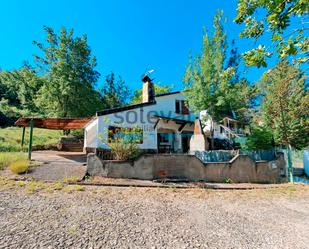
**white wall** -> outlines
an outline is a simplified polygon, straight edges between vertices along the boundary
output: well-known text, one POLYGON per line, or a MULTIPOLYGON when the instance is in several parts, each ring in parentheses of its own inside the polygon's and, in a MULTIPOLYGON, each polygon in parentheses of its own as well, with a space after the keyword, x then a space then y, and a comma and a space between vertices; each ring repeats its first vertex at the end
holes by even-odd
POLYGON ((97 138, 98 123, 98 119, 96 118, 90 122, 85 128, 84 133, 84 147, 92 148, 96 148, 98 143, 97 138))
MULTIPOLYGON (((154 128, 157 118, 151 118, 155 115, 192 121, 194 121, 196 116, 193 114, 187 115, 177 114, 175 111, 175 100, 184 100, 184 96, 180 93, 157 97, 156 98, 156 104, 142 107, 125 111, 119 112, 97 117, 97 148, 108 148, 107 142, 108 134, 108 127, 112 126, 128 128, 139 127, 143 129, 143 143, 138 146, 142 149, 157 149, 157 129, 161 127, 160 122, 155 130, 154 128)), ((179 125, 174 125, 170 122, 167 126, 164 124, 165 128, 170 128, 176 130, 178 129, 179 125)), ((184 130, 192 130, 192 126, 186 125, 184 130)), ((88 139, 84 140, 88 142, 84 144, 89 145, 88 139)))

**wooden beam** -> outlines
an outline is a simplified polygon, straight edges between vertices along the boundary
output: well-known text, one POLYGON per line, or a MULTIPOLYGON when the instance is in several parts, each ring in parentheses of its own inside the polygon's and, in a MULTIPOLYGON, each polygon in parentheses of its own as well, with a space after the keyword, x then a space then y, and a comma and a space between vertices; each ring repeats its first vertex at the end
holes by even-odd
POLYGON ((60 130, 83 129, 91 120, 91 118, 74 118, 76 119, 68 118, 28 118, 22 117, 24 118, 19 118, 15 123, 16 126, 28 127, 30 124, 30 120, 33 120, 34 124, 32 125, 37 128, 42 128, 60 130))
POLYGON ((179 126, 178 131, 179 132, 181 132, 184 128, 186 124, 187 123, 183 123, 179 126))
POLYGON ((161 119, 158 119, 155 124, 154 126, 154 130, 155 130, 160 120, 161 119))

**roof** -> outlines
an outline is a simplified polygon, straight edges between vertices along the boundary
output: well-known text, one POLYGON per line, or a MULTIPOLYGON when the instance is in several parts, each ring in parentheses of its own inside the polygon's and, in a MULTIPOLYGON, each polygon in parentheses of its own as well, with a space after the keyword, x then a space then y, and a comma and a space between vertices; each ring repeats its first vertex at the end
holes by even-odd
MULTIPOLYGON (((140 108, 142 107, 156 104, 156 101, 152 101, 152 102, 141 103, 137 104, 120 107, 113 108, 109 109, 106 109, 101 111, 97 111, 97 116, 102 116, 114 113, 130 110, 140 108)), ((174 91, 176 92, 172 92, 155 95, 155 97, 160 97, 169 95, 178 94, 182 92, 180 91, 174 91)))
POLYGON ((60 130, 83 129, 92 119, 93 118, 39 118, 23 117, 18 119, 15 123, 16 127, 17 126, 27 127, 30 126, 30 120, 34 120, 34 127, 41 128, 51 129, 60 130))
POLYGON ((113 108, 100 111, 97 112, 97 116, 101 116, 110 114, 125 111, 140 108, 146 106, 148 106, 156 104, 156 101, 152 101, 154 102, 139 103, 139 104, 130 105, 122 107, 113 108))
POLYGON ((182 92, 180 91, 176 91, 174 92, 164 93, 155 95, 155 97, 160 97, 169 95, 178 94, 182 92))
POLYGON ((155 117, 159 119, 168 120, 174 121, 180 123, 185 123, 194 124, 194 122, 190 120, 182 119, 175 118, 162 116, 158 115, 154 115, 153 117, 155 117))

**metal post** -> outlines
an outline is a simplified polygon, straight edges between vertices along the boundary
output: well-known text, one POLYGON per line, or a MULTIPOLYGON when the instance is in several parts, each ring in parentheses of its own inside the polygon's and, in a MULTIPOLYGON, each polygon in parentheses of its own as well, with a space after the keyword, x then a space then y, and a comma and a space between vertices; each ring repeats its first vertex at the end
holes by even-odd
POLYGON ((28 154, 28 160, 31 160, 32 144, 33 132, 33 119, 31 119, 30 122, 30 130, 29 139, 28 154))
POLYGON ((25 128, 27 127, 24 126, 22 132, 22 136, 21 145, 22 149, 24 145, 25 133, 25 128))
POLYGON ((289 182, 294 183, 293 173, 293 169, 292 158, 290 145, 287 146, 287 150, 288 166, 288 176, 289 182))

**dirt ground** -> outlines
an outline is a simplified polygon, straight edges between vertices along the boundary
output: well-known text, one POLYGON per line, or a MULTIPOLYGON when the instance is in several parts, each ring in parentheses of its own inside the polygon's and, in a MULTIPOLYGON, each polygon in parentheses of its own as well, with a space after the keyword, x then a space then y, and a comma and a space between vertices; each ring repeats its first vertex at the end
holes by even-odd
POLYGON ((41 190, 29 191, 30 183, 0 183, 0 248, 178 248, 308 248, 309 242, 309 187, 301 185, 293 186, 285 185, 275 189, 243 190, 217 190, 161 188, 105 187, 88 186, 82 191, 66 191, 67 187, 50 189, 41 186, 41 190))
MULTIPOLYGON (((40 181, 62 181, 68 179, 81 179, 85 176, 86 170, 86 154, 79 152, 71 152, 51 151, 45 150, 47 151, 32 151, 32 160, 36 166, 30 168, 29 172, 28 172, 20 177, 25 178, 34 179, 40 181)), ((0 176, 4 176, 16 178, 17 176, 7 169, 0 172, 0 176)))

